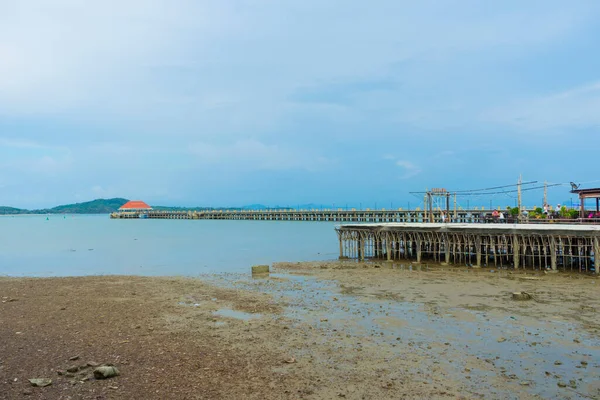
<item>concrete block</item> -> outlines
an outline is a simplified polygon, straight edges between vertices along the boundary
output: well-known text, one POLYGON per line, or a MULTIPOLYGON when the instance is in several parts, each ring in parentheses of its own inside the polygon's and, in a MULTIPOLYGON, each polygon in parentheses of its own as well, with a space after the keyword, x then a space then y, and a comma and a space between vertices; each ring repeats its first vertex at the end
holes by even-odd
POLYGON ((269 272, 269 265, 254 265, 256 266, 252 266, 252 274, 268 274, 269 272))

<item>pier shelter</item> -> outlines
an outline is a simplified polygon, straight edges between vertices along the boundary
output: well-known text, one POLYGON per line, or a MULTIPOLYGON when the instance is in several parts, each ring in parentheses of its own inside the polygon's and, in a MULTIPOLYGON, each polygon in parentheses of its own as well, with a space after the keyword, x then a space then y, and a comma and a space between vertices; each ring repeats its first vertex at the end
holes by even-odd
POLYGON ((574 270, 599 273, 599 261, 596 256, 600 251, 600 225, 590 225, 488 224, 433 223, 387 223, 382 224, 346 224, 336 227, 339 240, 339 251, 340 259, 378 259, 391 261, 406 260, 417 262, 434 262, 475 267, 514 268, 526 268, 546 270, 574 270))
POLYGON ((600 214, 600 188, 589 188, 587 189, 575 189, 570 192, 575 193, 579 195, 580 209, 580 217, 585 219, 585 199, 595 199, 596 206, 595 209, 596 214, 600 214))

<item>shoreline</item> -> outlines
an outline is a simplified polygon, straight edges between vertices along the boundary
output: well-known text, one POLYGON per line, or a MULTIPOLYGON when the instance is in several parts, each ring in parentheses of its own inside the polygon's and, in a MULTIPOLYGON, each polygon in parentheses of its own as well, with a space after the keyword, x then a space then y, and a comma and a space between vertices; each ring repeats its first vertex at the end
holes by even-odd
POLYGON ((600 345, 597 315, 600 305, 596 278, 582 275, 514 273, 441 266, 409 269, 392 268, 380 263, 332 262, 276 263, 271 274, 254 280, 249 273, 214 274, 203 277, 149 277, 130 275, 109 275, 78 277, 0 277, 0 331, 0 392, 11 398, 58 398, 107 399, 211 398, 312 399, 344 397, 353 399, 518 397, 523 398, 554 397, 586 398, 600 395, 600 385, 588 380, 600 371, 600 345), (85 367, 72 376, 58 375, 57 371, 88 362, 115 364, 122 375, 106 380, 94 380, 85 367), (535 300, 516 303, 509 294, 516 290, 534 293, 535 300), (52 386, 33 389, 27 378, 52 378, 52 386))

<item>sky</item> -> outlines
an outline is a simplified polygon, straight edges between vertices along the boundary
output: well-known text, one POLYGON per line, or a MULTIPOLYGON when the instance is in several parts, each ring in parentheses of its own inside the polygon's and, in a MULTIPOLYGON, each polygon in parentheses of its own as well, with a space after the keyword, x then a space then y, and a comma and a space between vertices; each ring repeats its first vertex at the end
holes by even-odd
MULTIPOLYGON (((598 160, 600 109, 600 1, 420 1, 380 0, 371 2, 351 0, 102 0, 0 0, 0 204, 31 209, 112 197, 138 198, 154 205, 217 206, 323 204, 335 207, 416 207, 423 198, 410 192, 442 187, 452 191, 516 184, 520 174, 525 182, 579 183, 584 187, 600 187, 598 160)), ((459 204, 515 205, 514 193, 459 198, 459 204)), ((565 202, 573 198, 567 185, 548 188, 550 203, 565 202)), ((524 203, 541 205, 542 190, 524 191, 524 203)))

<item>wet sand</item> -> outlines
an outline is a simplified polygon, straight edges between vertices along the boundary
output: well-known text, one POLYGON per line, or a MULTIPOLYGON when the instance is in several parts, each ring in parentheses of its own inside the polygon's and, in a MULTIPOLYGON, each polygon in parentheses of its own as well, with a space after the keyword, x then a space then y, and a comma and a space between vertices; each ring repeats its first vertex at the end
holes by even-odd
POLYGON ((271 275, 255 279, 245 274, 211 275, 202 279, 126 277, 39 278, 0 278, 0 398, 77 399, 283 399, 512 398, 599 398, 600 388, 597 378, 600 368, 599 324, 600 294, 596 276, 556 274, 540 275, 452 268, 427 268, 407 265, 324 263, 279 263, 271 275), (114 363, 122 375, 106 380, 94 380, 86 363, 114 363), (29 378, 52 378, 52 385, 44 388, 30 387, 29 378), (532 301, 512 301, 514 290, 533 294, 532 301), (64 374, 70 366, 80 367, 76 373, 64 374))

